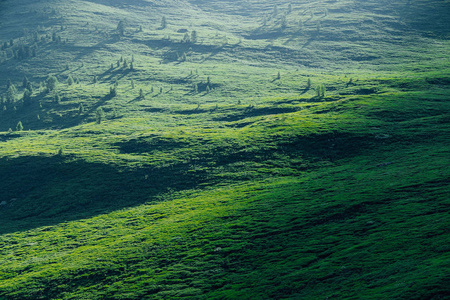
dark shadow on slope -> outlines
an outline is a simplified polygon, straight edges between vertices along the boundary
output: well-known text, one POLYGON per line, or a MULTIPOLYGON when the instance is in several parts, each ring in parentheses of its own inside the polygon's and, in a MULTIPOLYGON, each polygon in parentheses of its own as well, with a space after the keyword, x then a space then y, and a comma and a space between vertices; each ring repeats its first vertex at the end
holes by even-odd
POLYGON ((153 137, 145 138, 146 139, 140 138, 131 139, 125 142, 122 142, 115 144, 119 149, 121 153, 128 153, 138 154, 147 153, 155 151, 170 151, 174 149, 188 146, 188 143, 176 140, 172 138, 166 138, 158 136, 153 137))
POLYGON ((230 122, 242 120, 251 117, 270 115, 282 114, 294 112, 298 111, 303 108, 295 106, 287 107, 265 107, 257 108, 250 106, 245 109, 241 111, 232 113, 215 119, 213 120, 220 121, 225 121, 230 122))
POLYGON ((124 8, 128 6, 146 7, 149 6, 154 6, 156 5, 152 2, 141 0, 129 0, 125 2, 124 1, 114 0, 88 0, 88 2, 91 2, 101 4, 106 6, 110 6, 115 7, 124 8))
POLYGON ((82 160, 68 160, 68 158, 56 155, 52 157, 28 157, 6 158, 0 159, 0 221, 0 234, 29 230, 38 227, 55 225, 62 222, 83 219, 125 208, 140 205, 147 202, 157 201, 157 197, 167 192, 195 188, 202 180, 202 174, 186 171, 190 168, 188 164, 179 163, 174 166, 141 168, 133 170, 121 169, 108 165, 97 163, 89 163, 82 160))

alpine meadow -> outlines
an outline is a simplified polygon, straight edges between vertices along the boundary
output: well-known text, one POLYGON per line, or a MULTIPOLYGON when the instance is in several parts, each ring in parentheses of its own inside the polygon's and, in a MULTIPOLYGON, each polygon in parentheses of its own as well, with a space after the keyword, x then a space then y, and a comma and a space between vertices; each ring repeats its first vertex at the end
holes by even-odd
POLYGON ((208 0, 0 0, 0 300, 77 299, 252 299, 387 299, 426 300, 450 299, 450 0, 208 0))

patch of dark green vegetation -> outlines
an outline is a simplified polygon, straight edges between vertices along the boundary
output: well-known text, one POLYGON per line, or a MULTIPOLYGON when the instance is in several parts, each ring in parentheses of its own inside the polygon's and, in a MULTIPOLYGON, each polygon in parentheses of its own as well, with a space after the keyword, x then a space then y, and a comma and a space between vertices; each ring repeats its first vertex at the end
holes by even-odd
POLYGON ((450 241, 448 213, 450 209, 450 89, 448 23, 449 1, 426 0, 398 1, 237 1, 220 0, 64 1, 0 1, 0 288, 0 299, 445 299, 450 298, 450 241))

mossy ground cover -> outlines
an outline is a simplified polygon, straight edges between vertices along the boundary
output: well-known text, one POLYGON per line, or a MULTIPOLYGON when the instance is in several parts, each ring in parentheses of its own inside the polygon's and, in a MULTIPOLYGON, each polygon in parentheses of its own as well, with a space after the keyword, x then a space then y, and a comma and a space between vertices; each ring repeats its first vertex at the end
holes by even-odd
POLYGON ((32 102, 22 103, 19 96, 0 113, 0 284, 0 298, 13 299, 446 299, 449 295, 449 218, 449 110, 448 33, 442 24, 446 19, 447 1, 415 1, 404 3, 346 1, 303 3, 278 2, 277 15, 272 2, 187 1, 181 2, 138 1, 126 3, 95 1, 37 2, 25 0, 20 11, 9 0, 0 4, 2 41, 30 44, 35 29, 38 35, 37 55, 23 60, 14 59, 10 45, 1 51, 1 79, 11 78, 20 95, 23 75, 33 83, 32 102), (60 82, 51 93, 38 84, 52 74, 60 82), (125 36, 119 38, 115 29, 120 20, 128 21, 125 36), (27 17, 31 30, 17 30, 18 16, 27 17), (182 43, 186 29, 189 34, 196 29, 199 41, 182 43), (427 14, 432 7, 437 14, 435 27, 429 28, 427 14), (102 121, 95 122, 98 107, 106 113, 102 121), (162 16, 167 16, 167 28, 159 28, 162 16), (23 123, 23 131, 15 131, 17 122, 23 123), (107 96, 114 85, 118 95, 107 96), (326 88, 324 95, 316 94, 322 85, 326 88), (51 41, 53 32, 62 42, 51 41), (69 75, 75 79, 72 85, 67 84, 69 75), (282 28, 283 14, 288 24, 282 28))

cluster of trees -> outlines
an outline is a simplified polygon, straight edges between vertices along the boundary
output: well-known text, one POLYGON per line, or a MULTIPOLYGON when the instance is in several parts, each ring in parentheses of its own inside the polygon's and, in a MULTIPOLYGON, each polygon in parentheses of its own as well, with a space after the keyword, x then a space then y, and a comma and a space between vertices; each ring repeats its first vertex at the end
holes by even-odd
MULTIPOLYGON (((122 55, 120 58, 121 59, 118 59, 116 63, 116 67, 119 68, 122 66, 125 69, 134 70, 134 64, 135 60, 134 59, 134 54, 131 59, 130 64, 125 57, 124 59, 122 55)), ((115 64, 111 63, 110 68, 111 70, 114 69, 114 65, 115 64)))
POLYGON ((206 83, 202 82, 194 84, 193 87, 193 93, 197 94, 198 93, 202 91, 204 91, 207 93, 211 92, 213 88, 210 77, 208 76, 206 80, 206 83))
MULTIPOLYGON (((197 43, 198 39, 197 31, 193 30, 190 34, 187 31, 180 42, 184 43, 197 43)), ((121 37, 125 36, 125 35, 127 28, 127 24, 124 20, 120 20, 116 28, 116 30, 117 34, 121 37)), ((165 29, 167 26, 167 20, 165 16, 163 16, 161 20, 161 25, 159 29, 165 29)), ((142 32, 143 31, 142 26, 139 26, 138 32, 142 32)))
POLYGON ((190 35, 187 31, 185 34, 182 40, 183 43, 195 43, 199 40, 198 39, 197 31, 193 30, 190 35))
POLYGON ((272 12, 263 17, 263 21, 262 22, 263 26, 266 26, 268 21, 272 19, 279 19, 280 27, 283 29, 287 27, 287 15, 289 15, 293 10, 292 5, 290 2, 287 9, 284 13, 280 13, 280 11, 277 5, 274 6, 272 12))
MULTIPOLYGON (((262 22, 262 26, 266 26, 268 21, 274 19, 278 22, 281 29, 284 29, 288 27, 288 21, 287 16, 292 13, 293 9, 292 4, 289 4, 287 9, 282 13, 281 14, 279 9, 277 5, 275 5, 272 12, 263 17, 262 22)), ((299 31, 303 31, 303 23, 302 19, 298 19, 298 27, 299 31)), ((321 24, 319 20, 316 23, 316 31, 320 33, 321 25, 321 24)), ((328 16, 328 9, 324 8, 323 11, 324 16, 328 16)), ((309 11, 311 20, 314 16, 314 12, 311 10, 309 11)))
POLYGON ((52 42, 56 42, 54 43, 59 44, 64 43, 61 37, 62 36, 57 35, 57 34, 55 31, 52 35, 52 42))
POLYGON ((24 45, 22 44, 18 45, 14 45, 12 39, 9 45, 6 41, 0 48, 2 50, 3 50, 7 58, 11 57, 15 59, 22 60, 32 57, 36 57, 37 53, 37 46, 36 44, 29 46, 31 45, 24 45))
POLYGON ((32 57, 36 57, 36 52, 37 46, 27 46, 21 45, 15 50, 14 51, 14 57, 19 60, 21 60, 32 57))
POLYGON ((6 89, 7 89, 6 93, 2 96, 1 101, 2 106, 3 104, 3 110, 6 110, 6 105, 13 105, 17 103, 15 102, 21 101, 25 104, 28 105, 31 100, 31 98, 33 91, 33 87, 31 83, 28 79, 27 77, 24 77, 22 86, 24 90, 23 95, 23 96, 20 100, 17 96, 18 94, 18 90, 16 87, 11 81, 10 79, 7 80, 6 89))
POLYGON ((5 51, 6 57, 11 57, 15 59, 22 60, 33 57, 36 57, 37 55, 38 46, 39 42, 44 43, 49 41, 53 42, 57 44, 63 44, 67 42, 67 40, 63 40, 60 35, 55 32, 51 34, 47 34, 40 36, 38 32, 36 31, 29 36, 17 43, 16 43, 14 39, 0 43, 0 50, 5 51))
MULTIPOLYGON (((10 79, 7 80, 6 88, 6 92, 0 99, 3 106, 3 110, 7 110, 7 105, 14 105, 14 107, 18 103, 28 106, 32 104, 32 97, 34 89, 32 84, 29 79, 25 76, 22 82, 23 93, 22 97, 19 96, 19 92, 16 86, 12 83, 10 79)), ((50 92, 55 90, 57 86, 58 82, 57 78, 53 75, 49 75, 46 80, 43 84, 41 82, 41 88, 45 88, 45 92, 50 92)), ((59 96, 55 94, 55 102, 60 102, 56 100, 59 96)), ((68 81, 69 83, 71 78, 73 83, 74 80, 70 77, 68 81)))
POLYGON ((322 83, 321 85, 317 86, 316 91, 317 97, 320 98, 324 98, 326 93, 326 89, 324 85, 322 83))

